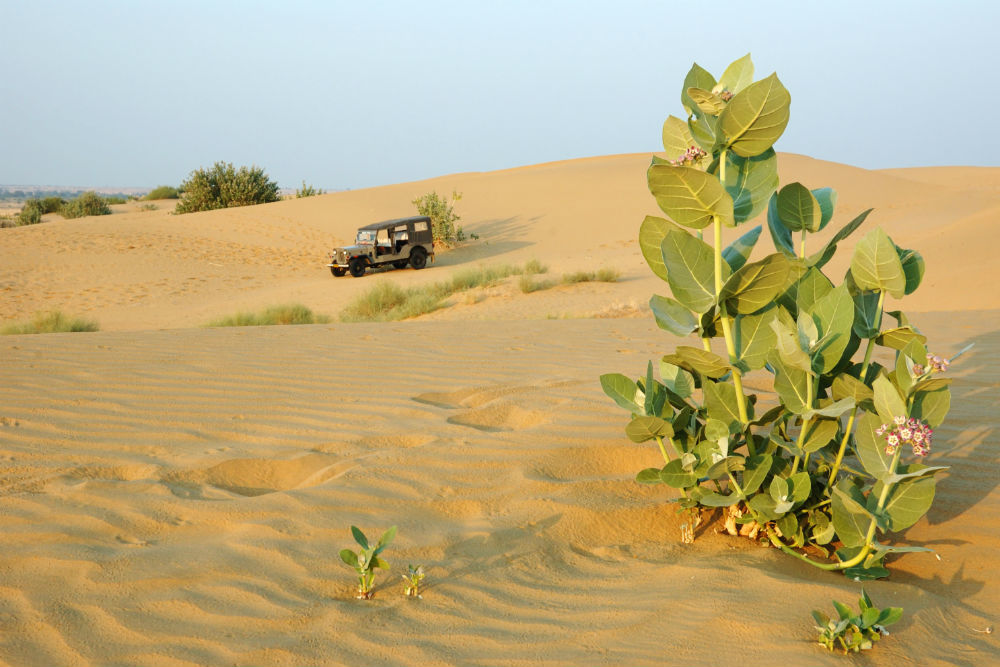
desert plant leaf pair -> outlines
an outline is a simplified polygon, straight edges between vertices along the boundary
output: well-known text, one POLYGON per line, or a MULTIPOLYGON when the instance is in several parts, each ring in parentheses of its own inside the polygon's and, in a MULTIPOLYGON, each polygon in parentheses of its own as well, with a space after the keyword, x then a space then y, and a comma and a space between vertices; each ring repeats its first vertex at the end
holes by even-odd
POLYGON ((882 544, 882 534, 904 531, 926 513, 933 500, 938 468, 922 463, 931 450, 932 430, 942 423, 950 407, 950 379, 941 377, 948 361, 928 352, 925 338, 902 312, 886 310, 886 296, 899 300, 919 287, 925 266, 920 253, 900 247, 879 227, 857 242, 848 272, 838 285, 822 271, 842 242, 867 222, 870 208, 845 223, 823 244, 810 243, 810 237, 835 223, 837 196, 831 188, 795 182, 780 187, 774 145, 788 124, 791 97, 775 74, 754 82, 750 55, 733 62, 718 79, 695 64, 682 85, 681 100, 688 119, 669 117, 662 128, 666 158, 654 157, 647 173, 648 188, 667 217, 647 216, 639 230, 640 248, 652 271, 667 283, 670 295, 653 295, 649 304, 659 327, 677 336, 698 338, 696 344, 679 346, 637 380, 616 372, 600 378, 606 393, 633 416, 625 430, 631 441, 657 443, 664 466, 640 471, 637 481, 677 488, 680 507, 688 513, 681 536, 692 541, 703 508, 722 508, 729 533, 756 536, 813 565, 861 579, 886 576, 885 557, 892 553, 927 549, 882 544), (749 261, 764 228, 760 224, 728 244, 722 244, 723 227, 738 227, 763 214, 775 251, 759 260, 749 261), (743 386, 745 374, 770 372, 778 403, 766 404, 743 386), (886 367, 872 357, 879 346, 895 357, 886 367))

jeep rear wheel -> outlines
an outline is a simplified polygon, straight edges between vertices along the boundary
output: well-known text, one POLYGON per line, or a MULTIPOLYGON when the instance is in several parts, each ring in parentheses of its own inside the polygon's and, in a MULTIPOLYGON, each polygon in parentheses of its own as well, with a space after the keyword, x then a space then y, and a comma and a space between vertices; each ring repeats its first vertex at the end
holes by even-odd
POLYGON ((425 268, 427 261, 427 253, 421 248, 415 248, 412 252, 409 261, 414 270, 419 270, 425 268))
POLYGON ((366 270, 366 261, 362 258, 358 257, 350 260, 348 269, 353 277, 360 277, 364 275, 366 270))
POLYGON ((341 277, 345 275, 347 269, 336 267, 331 267, 331 272, 334 277, 341 277))

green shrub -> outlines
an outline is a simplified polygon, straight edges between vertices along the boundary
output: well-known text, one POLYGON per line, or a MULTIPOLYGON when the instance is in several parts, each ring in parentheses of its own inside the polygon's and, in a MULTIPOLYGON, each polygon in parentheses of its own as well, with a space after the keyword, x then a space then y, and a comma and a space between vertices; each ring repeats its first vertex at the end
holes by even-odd
POLYGON ((322 189, 317 189, 310 185, 307 185, 303 179, 301 190, 297 189, 295 196, 297 198, 301 198, 319 195, 325 194, 322 189))
POLYGON ((27 199, 18 215, 18 224, 23 225, 36 224, 40 222, 44 211, 43 203, 37 199, 27 199))
POLYGON ((551 288, 556 284, 552 280, 546 280, 536 281, 533 274, 526 273, 520 277, 518 284, 520 291, 526 294, 551 288))
POLYGON ((90 332, 99 330, 97 322, 75 318, 71 318, 58 311, 53 311, 46 313, 37 313, 30 322, 21 324, 11 324, 0 329, 0 334, 7 335, 32 334, 70 332, 90 332))
POLYGON ((420 215, 428 216, 432 219, 433 241, 451 246, 466 239, 462 227, 455 225, 461 219, 454 211, 453 203, 462 198, 461 193, 453 191, 451 202, 445 197, 440 197, 435 191, 424 195, 412 201, 420 215))
POLYGON ((211 327, 258 326, 283 325, 293 325, 326 323, 330 321, 329 317, 315 314, 308 308, 300 304, 287 304, 270 307, 259 313, 252 313, 240 312, 235 315, 216 320, 207 326, 211 327))
POLYGON ((603 268, 595 272, 581 271, 565 274, 562 281, 566 284, 572 284, 584 282, 617 282, 621 274, 615 269, 607 268, 603 268))
POLYGON ((178 199, 180 195, 177 188, 170 186, 163 185, 155 188, 145 195, 142 199, 147 200, 174 199, 178 199))
POLYGON ((67 200, 57 196, 47 197, 41 200, 42 213, 58 213, 62 207, 68 203, 67 200))
POLYGON ((179 214, 274 202, 280 200, 278 184, 269 179, 263 169, 255 166, 248 168, 242 165, 238 170, 230 163, 218 162, 209 169, 199 169, 192 172, 188 179, 181 184, 182 197, 175 210, 179 214))
POLYGON ((73 200, 63 205, 59 212, 64 217, 70 219, 78 218, 87 216, 106 215, 111 214, 111 210, 107 202, 93 191, 89 191, 83 193, 73 200))
POLYGON ((111 205, 125 204, 129 201, 128 198, 120 196, 108 196, 103 198, 106 204, 111 205))
POLYGON ((549 268, 536 259, 532 259, 525 264, 524 273, 529 275, 538 274, 544 274, 548 272, 549 268))

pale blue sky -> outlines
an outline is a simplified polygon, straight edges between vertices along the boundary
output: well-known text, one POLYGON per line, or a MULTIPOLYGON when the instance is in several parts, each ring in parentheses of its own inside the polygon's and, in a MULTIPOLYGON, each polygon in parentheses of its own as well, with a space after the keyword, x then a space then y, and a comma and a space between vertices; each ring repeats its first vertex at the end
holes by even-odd
POLYGON ((665 1, 565 2, 527 1, 319 2, 73 2, 0 0, 0 183, 139 187, 179 183, 194 169, 220 160, 261 166, 285 188, 306 182, 327 189, 358 188, 468 171, 482 171, 592 155, 658 151, 661 125, 668 114, 682 115, 678 92, 693 60, 718 75, 730 61, 751 51, 758 79, 776 70, 792 96, 791 122, 777 149, 865 167, 1000 164, 1000 138, 994 130, 1000 95, 999 2, 949 2, 665 1))

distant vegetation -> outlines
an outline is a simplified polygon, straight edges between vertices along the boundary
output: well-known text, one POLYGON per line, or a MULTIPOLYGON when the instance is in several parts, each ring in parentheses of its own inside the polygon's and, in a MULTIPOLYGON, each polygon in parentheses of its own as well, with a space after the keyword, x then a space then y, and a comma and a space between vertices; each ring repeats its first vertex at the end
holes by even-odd
POLYGON ((326 323, 330 321, 329 317, 315 314, 308 308, 300 304, 287 304, 270 307, 258 313, 247 313, 243 312, 211 322, 208 327, 268 326, 273 325, 293 325, 326 323))
POLYGON ((141 199, 146 200, 177 199, 181 196, 177 188, 170 186, 163 185, 157 187, 152 190, 141 199))
POLYGON ((0 334, 7 335, 72 332, 90 332, 99 330, 97 322, 69 317, 58 311, 36 314, 30 322, 10 324, 0 329, 0 334))
POLYGON ((59 214, 68 219, 90 216, 111 214, 110 206, 106 200, 92 191, 83 193, 75 199, 63 205, 58 211, 59 214))
POLYGON ((301 198, 325 194, 323 190, 314 188, 312 185, 307 185, 303 179, 301 190, 297 189, 295 195, 296 198, 301 198))
POLYGON ((461 218, 455 213, 453 204, 461 199, 461 193, 453 191, 451 200, 440 196, 434 191, 411 201, 417 208, 419 215, 428 216, 432 219, 433 238, 435 242, 451 246, 466 239, 463 228, 456 224, 461 218))
POLYGON ((181 200, 174 211, 179 214, 274 202, 280 200, 278 184, 270 180, 262 168, 254 166, 249 168, 241 165, 238 170, 231 163, 217 162, 211 168, 195 170, 180 186, 181 200))

